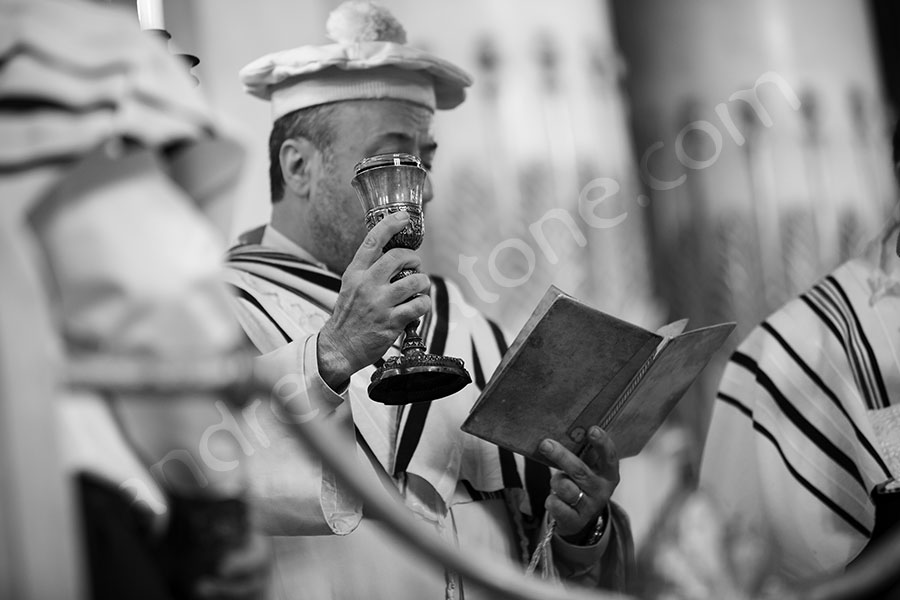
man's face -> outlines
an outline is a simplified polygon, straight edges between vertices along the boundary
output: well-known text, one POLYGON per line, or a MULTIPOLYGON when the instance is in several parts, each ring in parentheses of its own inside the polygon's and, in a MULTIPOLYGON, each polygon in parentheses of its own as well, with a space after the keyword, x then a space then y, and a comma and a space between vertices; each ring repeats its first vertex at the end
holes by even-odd
MULTIPOLYGON (((366 234, 363 208, 350 182, 355 174, 354 167, 362 159, 375 154, 390 153, 407 153, 419 156, 425 167, 429 170, 437 147, 431 134, 432 112, 424 107, 397 100, 361 100, 342 102, 334 115, 335 138, 330 152, 325 154, 311 197, 310 215, 314 254, 336 272, 343 272, 353 257, 366 234)), ((426 203, 432 199, 431 185, 427 180, 423 196, 426 203)))

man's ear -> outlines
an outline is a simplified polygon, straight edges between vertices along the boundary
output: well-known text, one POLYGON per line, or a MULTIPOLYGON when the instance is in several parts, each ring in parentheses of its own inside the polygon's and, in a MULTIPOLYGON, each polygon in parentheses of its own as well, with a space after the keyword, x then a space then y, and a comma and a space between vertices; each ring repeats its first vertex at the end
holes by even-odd
POLYGON ((290 190, 295 197, 308 198, 315 166, 318 162, 318 150, 308 139, 300 137, 286 140, 282 143, 279 153, 279 159, 286 190, 290 190))

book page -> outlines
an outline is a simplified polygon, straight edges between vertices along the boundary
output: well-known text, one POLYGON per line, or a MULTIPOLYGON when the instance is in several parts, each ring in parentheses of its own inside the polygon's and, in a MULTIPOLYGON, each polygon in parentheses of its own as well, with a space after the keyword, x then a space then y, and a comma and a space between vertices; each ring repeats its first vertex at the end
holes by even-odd
POLYGON ((659 328, 656 332, 659 335, 665 338, 671 338, 676 337, 684 332, 689 321, 689 319, 684 318, 665 325, 659 328))

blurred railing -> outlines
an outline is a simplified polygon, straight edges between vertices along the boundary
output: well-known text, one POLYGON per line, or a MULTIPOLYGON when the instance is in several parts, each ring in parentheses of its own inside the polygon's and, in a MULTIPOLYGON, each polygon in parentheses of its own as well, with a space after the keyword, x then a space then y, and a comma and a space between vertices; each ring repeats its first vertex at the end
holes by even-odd
MULTIPOLYGON (((390 532, 440 565, 455 572, 499 598, 520 600, 636 600, 630 596, 582 588, 564 588, 524 574, 507 564, 470 550, 464 554, 421 525, 406 507, 388 498, 367 486, 368 478, 353 456, 343 452, 349 441, 340 439, 345 433, 321 423, 285 424, 298 439, 321 457, 323 461, 365 504, 367 516, 375 519, 390 532)), ((262 396, 277 402, 276 386, 255 371, 249 355, 237 354, 188 364, 130 360, 117 357, 82 358, 70 364, 68 373, 70 386, 124 393, 167 393, 201 392, 221 394, 236 400, 262 396)), ((892 532, 868 555, 854 564, 844 573, 804 585, 789 597, 793 600, 865 600, 890 597, 890 591, 900 583, 900 529, 892 532)))

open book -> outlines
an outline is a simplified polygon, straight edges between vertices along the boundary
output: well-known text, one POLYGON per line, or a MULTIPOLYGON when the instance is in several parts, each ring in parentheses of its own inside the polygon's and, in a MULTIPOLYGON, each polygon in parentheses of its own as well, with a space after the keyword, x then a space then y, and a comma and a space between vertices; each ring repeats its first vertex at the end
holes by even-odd
POLYGON ((538 461, 548 464, 537 448, 544 438, 554 439, 578 455, 588 444, 586 434, 591 426, 598 425, 610 434, 621 457, 637 455, 735 327, 734 323, 720 324, 684 333, 687 320, 678 321, 652 332, 589 307, 551 286, 505 355, 462 426, 462 430, 538 461))

